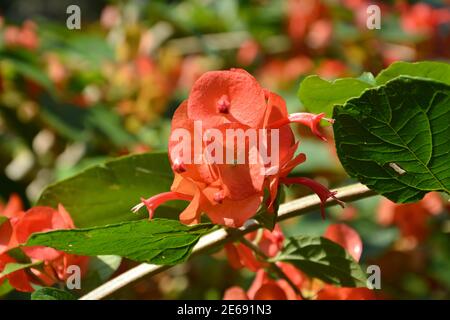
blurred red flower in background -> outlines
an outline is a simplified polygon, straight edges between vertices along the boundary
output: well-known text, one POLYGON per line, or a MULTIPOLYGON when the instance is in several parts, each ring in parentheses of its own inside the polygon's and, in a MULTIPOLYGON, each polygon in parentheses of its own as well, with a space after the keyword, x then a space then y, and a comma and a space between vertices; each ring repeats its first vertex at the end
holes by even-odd
POLYGON ((4 33, 4 41, 6 46, 11 47, 19 47, 30 50, 35 50, 39 45, 39 40, 36 31, 37 25, 33 22, 28 20, 23 23, 21 27, 13 26, 6 26, 4 33))
MULTIPOLYGON (((301 295, 295 292, 293 285, 304 295, 319 300, 362 300, 377 299, 372 290, 365 288, 351 288, 339 287, 323 283, 316 279, 310 279, 292 264, 277 262, 276 264, 288 279, 290 280, 291 284, 285 279, 273 279, 265 269, 269 265, 257 260, 252 250, 241 243, 237 245, 229 244, 225 246, 226 251, 229 263, 235 268, 246 267, 257 274, 254 280, 248 291, 236 286, 227 289, 224 295, 224 300, 270 300, 274 299, 281 300, 297 300, 302 299, 301 295)), ((335 242, 340 245, 358 262, 362 252, 362 241, 358 234, 355 230, 344 224, 331 224, 324 233, 324 237, 335 242)), ((269 257, 273 257, 281 250, 284 237, 282 233, 281 228, 277 225, 272 233, 268 230, 254 232, 246 236, 247 240, 251 240, 269 257)))
MULTIPOLYGON (((48 207, 35 207, 25 212, 22 209, 22 204, 18 196, 13 195, 6 206, 0 206, 0 215, 8 219, 0 225, 0 272, 2 272, 8 263, 19 263, 8 251, 17 248, 21 244, 26 243, 31 234, 38 232, 44 232, 52 230, 67 229, 72 229, 75 227, 71 218, 62 205, 59 205, 58 210, 48 207)), ((39 246, 32 247, 22 247, 20 249, 32 263, 42 262, 43 263, 29 268, 29 273, 24 269, 19 270, 8 274, 4 277, 0 277, 0 284, 7 278, 11 286, 19 291, 30 292, 34 290, 31 284, 43 284, 49 286, 53 285, 56 281, 64 281, 69 276, 66 271, 69 266, 74 265, 79 266, 82 276, 87 269, 88 258, 69 254, 50 248, 39 246)))
POLYGON ((380 224, 388 226, 389 225, 395 225, 398 227, 403 238, 408 238, 416 242, 420 242, 426 239, 429 231, 428 223, 429 217, 441 213, 444 209, 442 198, 437 192, 430 192, 419 202, 408 204, 397 204, 385 198, 382 199, 377 210, 377 219, 380 224))

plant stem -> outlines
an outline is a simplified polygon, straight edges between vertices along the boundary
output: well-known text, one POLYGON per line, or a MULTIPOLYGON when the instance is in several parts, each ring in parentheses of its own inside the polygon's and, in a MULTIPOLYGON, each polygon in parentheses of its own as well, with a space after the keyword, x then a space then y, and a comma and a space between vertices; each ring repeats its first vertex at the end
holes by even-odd
MULTIPOLYGON (((123 273, 100 286, 80 298, 82 300, 97 300, 102 299, 110 295, 116 291, 145 276, 152 276, 168 269, 170 266, 148 264, 144 263, 123 273)), ((223 245, 225 243, 239 240, 244 235, 263 227, 257 221, 253 220, 249 220, 244 227, 239 228, 232 234, 228 234, 223 227, 202 237, 192 250, 192 256, 199 255, 209 251, 213 248, 223 245)), ((278 212, 277 222, 299 216, 319 209, 321 203, 317 195, 311 195, 280 205, 278 212)), ((352 185, 337 189, 337 195, 341 201, 349 202, 370 197, 377 194, 360 183, 352 185)), ((336 200, 330 199, 326 202, 326 206, 332 206, 337 204, 336 200)))

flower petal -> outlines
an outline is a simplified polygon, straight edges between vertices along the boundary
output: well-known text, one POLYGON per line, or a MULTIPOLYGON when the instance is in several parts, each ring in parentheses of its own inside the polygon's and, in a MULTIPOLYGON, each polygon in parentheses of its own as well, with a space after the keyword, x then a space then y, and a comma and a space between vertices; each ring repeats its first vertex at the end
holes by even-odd
POLYGON ((362 241, 358 233, 354 229, 350 227, 345 224, 332 224, 325 230, 324 237, 335 242, 340 245, 358 262, 360 258, 362 253, 363 246, 362 241))

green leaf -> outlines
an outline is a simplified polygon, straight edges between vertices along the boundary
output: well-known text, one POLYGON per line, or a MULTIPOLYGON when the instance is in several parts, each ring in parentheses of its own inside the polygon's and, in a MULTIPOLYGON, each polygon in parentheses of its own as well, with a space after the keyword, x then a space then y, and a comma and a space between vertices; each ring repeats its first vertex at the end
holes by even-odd
POLYGON ((15 290, 14 289, 10 284, 8 280, 9 279, 4 279, 4 280, 0 285, 0 298, 1 298, 5 296, 11 292, 15 290))
MULTIPOLYGON (((63 204, 72 217, 77 227, 86 227, 110 224, 130 220, 142 219, 147 215, 144 209, 140 214, 131 213, 131 208, 139 202, 141 197, 147 197, 170 190, 173 177, 166 153, 149 153, 137 155, 127 156, 98 165, 92 167, 71 178, 62 181, 48 187, 43 193, 39 200, 37 205, 56 207, 59 203, 63 204)), ((183 203, 171 202, 161 205, 155 213, 158 218, 160 212, 170 216, 179 213, 183 203)))
POLYGON ((429 191, 443 191, 450 193, 450 86, 433 81, 401 76, 388 82, 383 86, 365 91, 361 97, 350 100, 345 104, 334 109, 334 117, 336 121, 333 127, 339 159, 349 175, 356 178, 370 188, 396 202, 413 202, 419 200, 429 191))
POLYGON ((6 216, 0 216, 0 228, 1 226, 4 222, 5 222, 9 220, 6 216))
POLYGON ((0 274, 0 278, 4 277, 8 275, 17 271, 27 269, 31 267, 37 266, 43 263, 41 262, 43 261, 37 261, 39 262, 29 263, 7 263, 4 268, 2 272, 0 274))
POLYGON ((267 189, 264 190, 264 197, 261 205, 254 217, 254 219, 260 223, 263 227, 271 231, 273 230, 275 226, 278 213, 279 205, 283 202, 285 195, 282 185, 278 190, 273 206, 273 212, 269 212, 266 204, 268 200, 269 195, 269 190, 267 189))
POLYGON ((323 280, 324 282, 343 287, 366 287, 366 276, 357 262, 340 246, 334 242, 322 237, 316 237, 302 235, 288 238, 287 242, 280 254, 272 260, 277 261, 287 262, 294 265, 309 276, 323 280))
POLYGON ((46 233, 38 233, 31 236, 26 245, 31 246, 41 245, 54 248, 68 253, 88 256, 109 255, 116 255, 140 262, 144 262, 156 264, 171 265, 186 261, 193 247, 201 236, 209 232, 213 226, 209 224, 200 224, 192 227, 181 224, 179 221, 167 219, 154 219, 119 223, 119 224, 91 228, 53 231, 46 233))
POLYGON ((5 58, 5 61, 9 61, 13 66, 15 71, 22 76, 33 81, 41 86, 51 93, 54 93, 55 89, 52 82, 44 71, 31 62, 27 61, 22 61, 16 57, 10 56, 12 57, 5 58))
POLYGON ((325 113, 327 117, 331 117, 334 105, 336 105, 345 103, 348 99, 359 96, 365 89, 372 87, 368 82, 367 74, 363 80, 352 78, 344 78, 331 81, 324 80, 317 76, 309 76, 302 81, 298 92, 298 96, 305 107, 309 112, 316 113, 325 113))
POLYGON ((403 62, 398 62, 391 64, 388 68, 384 70, 376 77, 376 81, 378 85, 384 84, 390 80, 403 75, 404 76, 426 78, 438 81, 450 85, 450 64, 438 62, 425 61, 423 62, 417 62, 413 63, 403 62))
POLYGON ((76 297, 70 293, 64 290, 62 290, 50 287, 44 287, 37 290, 31 294, 31 300, 76 300, 76 297))

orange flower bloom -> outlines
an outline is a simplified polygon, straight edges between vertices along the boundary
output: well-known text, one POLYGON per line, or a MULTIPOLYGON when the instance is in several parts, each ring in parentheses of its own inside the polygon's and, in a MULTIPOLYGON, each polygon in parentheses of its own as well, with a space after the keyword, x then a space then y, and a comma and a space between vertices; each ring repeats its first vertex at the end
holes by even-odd
MULTIPOLYGON (((22 211, 22 204, 18 196, 12 195, 6 207, 0 206, 0 215, 8 218, 0 227, 0 272, 2 272, 8 263, 18 263, 15 259, 6 252, 17 247, 21 244, 26 243, 31 234, 38 232, 44 232, 59 229, 71 229, 75 227, 73 222, 70 216, 61 204, 57 210, 49 207, 35 207, 25 212, 22 211)), ((51 248, 39 246, 21 248, 24 254, 33 262, 37 262, 41 261, 42 265, 30 268, 29 270, 19 270, 0 278, 0 284, 7 278, 12 287, 20 291, 29 292, 33 291, 32 283, 49 286, 56 282, 66 280, 69 275, 65 272, 70 265, 77 265, 83 274, 87 268, 88 258, 69 254, 51 248), (34 277, 30 276, 34 273, 34 277)))
MULTIPOLYGON (((294 288, 284 279, 273 279, 265 270, 266 264, 256 259, 253 252, 247 247, 242 244, 238 245, 233 245, 227 244, 225 247, 229 262, 234 268, 246 267, 252 271, 256 272, 255 279, 247 292, 241 288, 236 286, 227 289, 224 295, 224 300, 300 300, 301 296, 295 292, 294 288)), ((299 291, 303 293, 308 292, 308 296, 318 300, 361 300, 376 299, 375 293, 367 288, 344 288, 326 284, 316 279, 310 279, 301 271, 291 264, 287 263, 278 262, 277 265, 284 274, 299 291)), ((362 251, 362 242, 356 231, 349 227, 343 224, 332 224, 327 229, 324 236, 342 246, 358 261, 362 251)), ((284 237, 281 230, 277 225, 275 230, 272 232, 265 230, 257 244, 269 257, 273 257, 281 250, 284 237)), ((257 231, 246 236, 250 240, 255 241, 258 237, 257 231)))
MULTIPOLYGON (((224 247, 230 264, 233 268, 238 269, 245 267, 254 272, 264 267, 265 265, 262 261, 258 260, 253 251, 242 243, 234 244, 227 243, 224 247)), ((281 249, 283 245, 284 236, 280 227, 277 224, 272 232, 266 229, 253 232, 245 236, 248 241, 256 241, 256 243, 265 255, 269 257, 274 257, 281 249)))
POLYGON ((362 253, 362 241, 358 233, 353 229, 345 224, 332 224, 325 230, 324 237, 335 242, 347 250, 348 253, 358 262, 360 258, 362 253))
POLYGON ((25 21, 21 27, 9 26, 5 28, 4 37, 4 41, 7 47, 21 47, 30 50, 35 50, 39 45, 39 40, 36 31, 36 25, 31 21, 25 21))
POLYGON ((18 242, 13 235, 13 226, 17 221, 23 214, 23 205, 18 195, 13 194, 6 205, 0 204, 0 217, 8 218, 4 221, 0 221, 0 254, 1 254, 16 246, 17 246, 18 242))
POLYGON ((322 119, 332 122, 332 120, 323 118, 323 114, 296 113, 289 115, 284 100, 279 96, 261 87, 249 73, 240 69, 232 69, 228 71, 219 71, 207 72, 196 81, 187 101, 183 102, 175 112, 172 122, 172 132, 169 143, 169 156, 175 176, 171 191, 149 198, 133 208, 134 212, 146 205, 151 219, 155 210, 162 202, 173 200, 188 200, 190 204, 180 215, 180 220, 186 224, 198 223, 202 213, 206 213, 213 223, 234 227, 239 227, 256 213, 261 204, 265 188, 271 190, 267 205, 271 211, 280 183, 301 183, 318 192, 322 202, 335 195, 321 185, 309 179, 286 180, 286 177, 295 166, 305 161, 305 154, 294 156, 298 145, 289 124, 295 122, 308 126, 316 135, 323 139, 318 127, 322 119), (223 160, 226 154, 226 161, 215 161, 216 157, 223 160), (236 132, 242 132, 242 140, 236 132), (232 137, 227 136, 231 130, 232 137), (271 161, 265 161, 269 156, 271 161), (255 138, 250 137, 253 132, 255 138))
POLYGON ((383 225, 397 225, 403 238, 410 238, 419 241, 425 240, 428 234, 428 227, 427 222, 430 216, 436 215, 443 211, 444 207, 441 197, 438 192, 430 192, 419 202, 408 204, 397 204, 385 198, 382 199, 378 207, 377 214, 378 222, 383 225))

